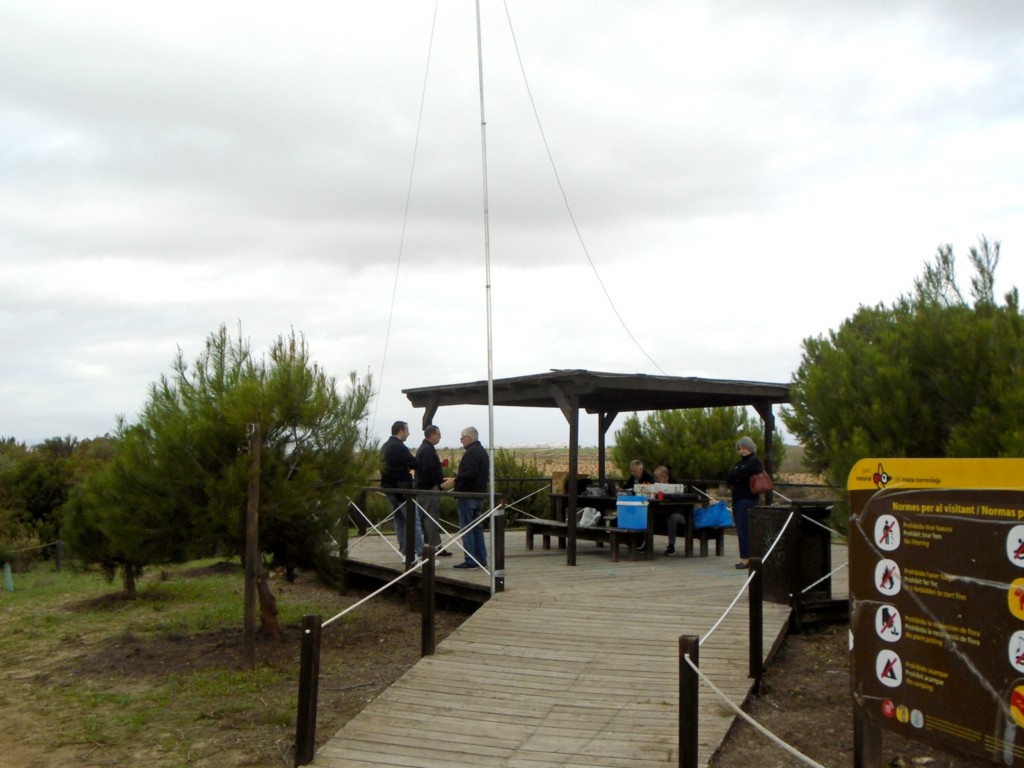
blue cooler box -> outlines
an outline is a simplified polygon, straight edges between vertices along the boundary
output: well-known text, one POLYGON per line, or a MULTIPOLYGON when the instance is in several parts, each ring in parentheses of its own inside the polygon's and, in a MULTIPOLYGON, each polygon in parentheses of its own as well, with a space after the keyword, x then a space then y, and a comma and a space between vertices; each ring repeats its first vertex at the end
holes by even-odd
POLYGON ((627 529, 647 530, 647 523, 648 499, 643 496, 620 496, 617 500, 617 527, 627 529))

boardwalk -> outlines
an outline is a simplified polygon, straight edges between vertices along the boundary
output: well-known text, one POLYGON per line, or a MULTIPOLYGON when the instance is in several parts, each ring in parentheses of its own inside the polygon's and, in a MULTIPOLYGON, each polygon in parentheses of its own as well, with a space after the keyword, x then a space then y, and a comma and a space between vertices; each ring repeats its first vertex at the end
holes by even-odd
MULTIPOLYGON (((689 559, 660 556, 665 541, 659 537, 657 560, 611 563, 606 549, 580 541, 577 567, 566 567, 564 551, 525 550, 522 531, 509 533, 506 567, 507 586, 438 646, 436 655, 424 658, 317 751, 314 765, 321 768, 398 766, 432 768, 499 766, 503 768, 608 767, 635 768, 657 764, 678 765, 678 637, 683 634, 706 635, 738 592, 746 573, 735 569, 735 538, 727 539, 727 556, 689 559)), ((749 695, 746 595, 700 649, 700 668, 735 701, 741 702, 749 695)), ((704 686, 700 694, 700 763, 706 764, 723 739, 735 716, 704 686)), ((789 612, 782 606, 764 605, 765 654, 784 629, 789 612)), ((383 543, 369 542, 358 550, 360 558, 386 557, 383 543)), ((844 570, 834 580, 834 593, 846 593, 844 570)), ((440 569, 445 577, 464 572, 451 570, 450 557, 440 569)), ((832 559, 845 562, 845 548, 832 559)))

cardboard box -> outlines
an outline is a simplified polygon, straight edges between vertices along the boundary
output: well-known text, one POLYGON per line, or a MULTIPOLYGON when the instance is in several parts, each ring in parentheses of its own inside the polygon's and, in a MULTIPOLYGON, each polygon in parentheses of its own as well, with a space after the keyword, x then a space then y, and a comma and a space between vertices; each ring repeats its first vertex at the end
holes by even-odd
POLYGON ((617 527, 626 529, 647 530, 648 499, 643 496, 620 496, 617 500, 617 527))
MULTIPOLYGON (((569 473, 566 471, 553 471, 551 475, 552 481, 552 487, 551 492, 558 494, 568 494, 567 482, 569 473)), ((580 494, 586 488, 589 478, 589 474, 583 473, 578 473, 577 478, 577 493, 580 494)))

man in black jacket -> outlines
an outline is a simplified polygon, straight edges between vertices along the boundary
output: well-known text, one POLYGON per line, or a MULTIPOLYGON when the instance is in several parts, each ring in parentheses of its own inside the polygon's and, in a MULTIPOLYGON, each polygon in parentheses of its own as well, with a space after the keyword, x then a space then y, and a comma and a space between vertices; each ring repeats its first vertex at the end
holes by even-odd
MULTIPOLYGON (((416 453, 416 477, 415 484, 416 489, 439 490, 444 479, 443 475, 442 464, 437 454, 436 447, 441 437, 440 429, 433 424, 424 429, 424 438, 416 453)), ((451 552, 441 549, 441 532, 439 524, 440 506, 440 497, 425 495, 417 498, 420 505, 420 521, 427 540, 434 549, 437 556, 451 556, 451 552)))
MULTIPOLYGON (((409 435, 408 423, 401 421, 397 421, 392 425, 391 436, 382 447, 381 488, 413 488, 412 470, 416 467, 416 461, 412 453, 404 444, 409 435)), ((396 533, 400 551, 405 555, 406 523, 407 519, 405 497, 397 494, 388 494, 389 501, 394 512, 396 533)), ((415 525, 415 556, 420 557, 422 553, 422 534, 418 516, 412 515, 415 525)))
MULTIPOLYGON (((460 438, 465 451, 457 472, 454 483, 455 492, 468 492, 483 493, 487 491, 488 487, 490 461, 487 452, 479 441, 478 431, 473 426, 463 429, 460 438)), ((461 569, 486 568, 487 558, 483 526, 482 522, 466 535, 463 540, 467 554, 464 562, 453 566, 461 569)), ((483 504, 483 499, 458 498, 460 528, 464 528, 481 516, 483 504)))

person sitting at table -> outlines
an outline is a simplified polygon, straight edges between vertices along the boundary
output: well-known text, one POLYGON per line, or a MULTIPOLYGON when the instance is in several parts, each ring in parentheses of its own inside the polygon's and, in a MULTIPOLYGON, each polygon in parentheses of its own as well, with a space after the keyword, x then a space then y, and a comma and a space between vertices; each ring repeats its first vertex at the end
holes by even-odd
MULTIPOLYGON (((678 527, 681 523, 685 529, 686 521, 686 516, 681 512, 677 511, 670 514, 666 520, 666 531, 668 538, 668 545, 664 553, 667 557, 675 554, 675 548, 674 546, 677 536, 678 527)), ((660 465, 654 469, 653 475, 655 483, 670 483, 669 469, 664 465, 660 465)))
POLYGON ((632 491, 636 483, 641 483, 641 484, 654 482, 653 476, 649 473, 645 471, 643 463, 640 459, 634 459, 630 464, 630 475, 621 486, 622 490, 632 491))

